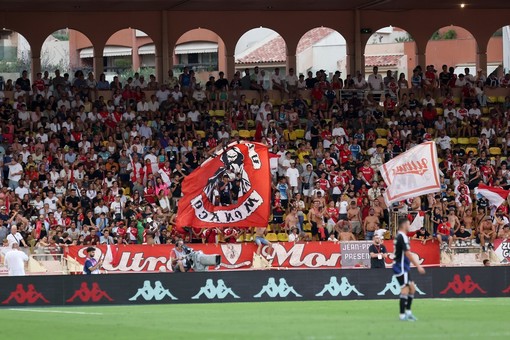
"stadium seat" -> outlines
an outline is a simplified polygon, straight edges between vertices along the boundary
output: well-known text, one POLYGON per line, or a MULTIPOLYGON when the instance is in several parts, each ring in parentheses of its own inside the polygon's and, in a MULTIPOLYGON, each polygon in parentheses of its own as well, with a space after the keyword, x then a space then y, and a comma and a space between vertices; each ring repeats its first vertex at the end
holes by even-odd
POLYGON ((304 223, 303 226, 303 231, 311 231, 311 225, 308 221, 307 223, 304 223))
POLYGON ((250 131, 248 130, 239 130, 239 135, 241 138, 248 139, 250 138, 250 131))
POLYGON ((468 152, 473 152, 473 155, 478 155, 478 149, 473 147, 467 147, 465 150, 466 154, 470 153, 468 152))
POLYGON ((485 114, 489 114, 489 108, 487 107, 483 107, 482 109, 482 113, 485 114))
POLYGON ((304 139, 305 134, 305 130, 301 129, 296 129, 298 130, 295 130, 297 140, 298 139, 304 139))
POLYGON ((205 138, 206 134, 205 135, 205 131, 200 130, 196 130, 195 132, 196 134, 202 136, 200 137, 205 138))
POLYGON ((453 99, 455 104, 458 105, 460 105, 461 101, 461 98, 459 97, 454 97, 453 99))
POLYGON ((443 108, 438 108, 440 107, 436 108, 436 111, 438 115, 443 115, 443 108))
POLYGON ((248 242, 252 241, 252 235, 253 234, 247 233, 245 234, 244 235, 244 242, 248 242))
POLYGON ((490 155, 495 155, 493 156, 500 155, 501 155, 501 148, 497 147, 490 147, 489 150, 490 155))
POLYGON ((279 242, 288 242, 288 234, 284 232, 283 233, 279 233, 277 236, 279 242))
POLYGON ((250 128, 254 128, 255 126, 255 122, 252 120, 247 120, 247 127, 250 128))
POLYGON ((290 132, 289 133, 289 137, 288 135, 289 141, 295 141, 297 140, 296 131, 292 131, 290 132))
POLYGON ((490 117, 484 116, 486 117, 481 117, 480 120, 484 123, 490 120, 490 117))
POLYGON ((457 140, 457 138, 451 138, 451 142, 453 146, 454 145, 458 143, 457 140))
POLYGON ((504 103, 505 101, 505 96, 498 96, 498 103, 504 103))
POLYGON ((216 110, 215 112, 215 116, 218 117, 224 117, 225 115, 225 110, 216 110))
POLYGON ((379 137, 386 138, 388 135, 388 130, 386 129, 381 128, 377 128, 376 131, 377 136, 379 137))
POLYGON ((253 138, 255 136, 256 132, 256 130, 250 130, 249 133, 250 133, 250 137, 253 138))
POLYGON ((278 242, 278 238, 277 234, 273 232, 269 232, 268 234, 267 232, 266 238, 268 241, 273 242, 278 242))
POLYGON ((387 146, 388 142, 388 140, 383 138, 379 138, 377 139, 376 140, 376 145, 381 145, 385 147, 387 146))
POLYGON ((469 140, 469 144, 474 145, 478 145, 479 138, 477 137, 470 137, 469 140))
POLYGON ((488 101, 491 103, 497 103, 498 99, 498 97, 494 96, 488 96, 488 101))
POLYGON ((289 135, 290 133, 288 129, 285 129, 283 132, 283 136, 285 140, 285 141, 289 141, 289 135))
POLYGON ((241 234, 236 240, 236 242, 240 243, 244 242, 244 234, 241 234))
POLYGON ((239 135, 239 131, 237 130, 232 130, 230 134, 232 137, 239 135))
POLYGON ((469 138, 458 138, 457 140, 458 144, 463 145, 469 145, 470 143, 469 138))
POLYGON ((214 117, 215 115, 215 111, 213 110, 209 110, 209 115, 210 117, 214 117))

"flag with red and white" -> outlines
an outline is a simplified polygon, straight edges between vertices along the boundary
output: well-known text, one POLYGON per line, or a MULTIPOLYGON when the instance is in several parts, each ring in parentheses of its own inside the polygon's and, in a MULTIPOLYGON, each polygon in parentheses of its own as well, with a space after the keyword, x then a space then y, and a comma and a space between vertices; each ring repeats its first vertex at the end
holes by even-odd
POLYGON ((398 201, 440 191, 441 187, 436 145, 434 141, 429 141, 416 146, 385 163, 379 169, 382 176, 387 187, 384 197, 388 205, 398 201))
POLYGON ((179 200, 176 227, 184 227, 188 226, 204 228, 225 227, 266 227, 270 216, 271 186, 271 180, 269 159, 267 146, 263 144, 254 142, 235 142, 230 144, 225 148, 216 152, 215 156, 211 157, 184 179, 182 183, 183 197, 179 200), (220 192, 234 180, 239 191, 238 196, 231 200, 226 201, 220 198, 220 192))
POLYGON ((415 232, 420 229, 424 226, 424 219, 425 213, 422 211, 418 211, 409 228, 409 232, 415 232))
POLYGON ((113 267, 117 267, 120 262, 120 255, 121 255, 118 251, 118 245, 107 245, 106 253, 104 259, 106 263, 110 263, 113 267))
POLYGON ((487 198, 491 205, 495 206, 497 208, 506 200, 510 193, 510 190, 506 190, 501 188, 488 186, 482 183, 481 182, 478 186, 477 190, 478 194, 480 194, 486 198, 487 198))

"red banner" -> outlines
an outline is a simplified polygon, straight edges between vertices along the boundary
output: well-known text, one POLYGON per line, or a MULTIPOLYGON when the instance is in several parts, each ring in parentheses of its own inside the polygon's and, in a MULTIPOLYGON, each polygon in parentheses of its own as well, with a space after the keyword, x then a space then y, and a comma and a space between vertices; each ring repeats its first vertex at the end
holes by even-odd
POLYGON ((270 216, 270 204, 271 188, 270 169, 267 146, 259 143, 246 143, 232 144, 214 157, 207 160, 198 168, 185 178, 182 184, 183 196, 179 202, 176 224, 180 227, 189 226, 207 228, 222 226, 251 227, 266 227, 270 216), (237 187, 239 192, 237 196, 231 195, 233 186, 237 187))
MULTIPOLYGON (((325 269, 340 268, 340 245, 330 242, 310 242, 308 243, 273 243, 275 257, 272 263, 272 267, 295 268, 320 268, 325 269)), ((103 266, 106 271, 128 272, 171 271, 170 255, 173 245, 120 245, 117 250, 115 265, 106 260, 103 266)), ((207 254, 219 254, 222 258, 221 269, 225 270, 240 269, 249 269, 252 265, 253 256, 257 246, 253 243, 225 243, 220 245, 210 244, 193 244, 189 245, 196 251, 200 250, 207 254)), ((438 266, 440 262, 439 247, 437 243, 430 243, 424 246, 419 242, 412 242, 411 249, 422 265, 433 266, 438 266)), ((86 247, 80 246, 69 246, 67 256, 77 261, 80 265, 84 264, 86 256, 86 247)), ((107 252, 107 246, 97 246, 96 257, 98 258, 107 252)), ((392 241, 385 241, 386 248, 391 252, 393 248, 392 241)), ((262 250, 264 256, 267 247, 262 250)), ((388 264, 392 263, 389 259, 388 264)))

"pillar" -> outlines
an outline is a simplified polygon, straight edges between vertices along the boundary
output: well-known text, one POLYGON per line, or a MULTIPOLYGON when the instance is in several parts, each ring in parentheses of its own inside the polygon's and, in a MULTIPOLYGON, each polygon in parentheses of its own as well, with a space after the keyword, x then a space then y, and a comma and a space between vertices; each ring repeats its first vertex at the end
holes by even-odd
POLYGON ((354 76, 355 74, 355 66, 356 68, 355 62, 355 58, 354 54, 351 53, 346 55, 346 63, 345 74, 342 74, 342 78, 345 79, 347 76, 348 75, 354 76))
MULTIPOLYGON (((423 70, 425 70, 426 62, 426 57, 424 53, 419 53, 419 51, 416 55, 416 66, 420 65, 421 66, 423 70)), ((411 72, 412 74, 412 70, 410 70, 411 72)))
POLYGON ((159 83, 164 83, 166 80, 166 75, 168 71, 173 67, 173 60, 170 59, 169 51, 168 32, 168 11, 161 11, 161 37, 162 35, 161 44, 161 51, 156 51, 156 55, 161 56, 161 66, 157 74, 158 79, 159 83))
POLYGON ((477 69, 481 69, 483 73, 487 76, 488 76, 487 71, 488 70, 487 65, 487 53, 486 51, 480 52, 480 51, 477 53, 476 64, 477 69))
POLYGON ((32 81, 36 79, 36 74, 40 72, 41 72, 41 60, 39 56, 32 56, 31 59, 31 77, 32 81))
MULTIPOLYGON (((355 66, 354 70, 359 71, 364 74, 364 68, 365 70, 364 63, 365 65, 364 57, 364 53, 362 52, 361 29, 361 19, 360 10, 356 8, 354 15, 354 56, 355 66)), ((355 72, 353 72, 352 75, 355 76, 355 72)))
POLYGON ((163 81, 164 83, 164 72, 162 69, 162 60, 161 55, 158 48, 156 46, 155 57, 155 72, 156 80, 159 81, 163 81))
POLYGON ((232 79, 235 73, 235 56, 233 55, 227 55, 225 56, 226 62, 226 67, 225 74, 225 78, 230 79, 232 79))
POLYGON ((296 75, 297 71, 297 57, 294 53, 294 55, 287 55, 286 58, 286 74, 288 74, 290 68, 293 68, 295 72, 296 75))
POLYGON ((94 51, 93 63, 93 67, 96 80, 99 80, 99 76, 103 73, 104 73, 104 63, 102 53, 99 54, 94 51))

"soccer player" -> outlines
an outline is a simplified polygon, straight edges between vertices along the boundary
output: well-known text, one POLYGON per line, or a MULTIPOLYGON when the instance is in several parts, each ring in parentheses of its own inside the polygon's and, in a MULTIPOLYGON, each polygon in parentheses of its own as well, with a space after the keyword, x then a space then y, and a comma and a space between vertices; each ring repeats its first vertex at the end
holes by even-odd
POLYGON ((411 313, 411 306, 415 291, 416 291, 414 283, 410 277, 410 263, 414 264, 420 274, 424 274, 425 270, 412 255, 410 251, 410 243, 407 235, 410 224, 409 220, 406 218, 401 218, 398 222, 398 233, 394 241, 395 245, 394 250, 395 254, 393 268, 394 273, 401 287, 401 291, 399 304, 400 308, 400 320, 405 321, 415 321, 418 319, 411 313))

